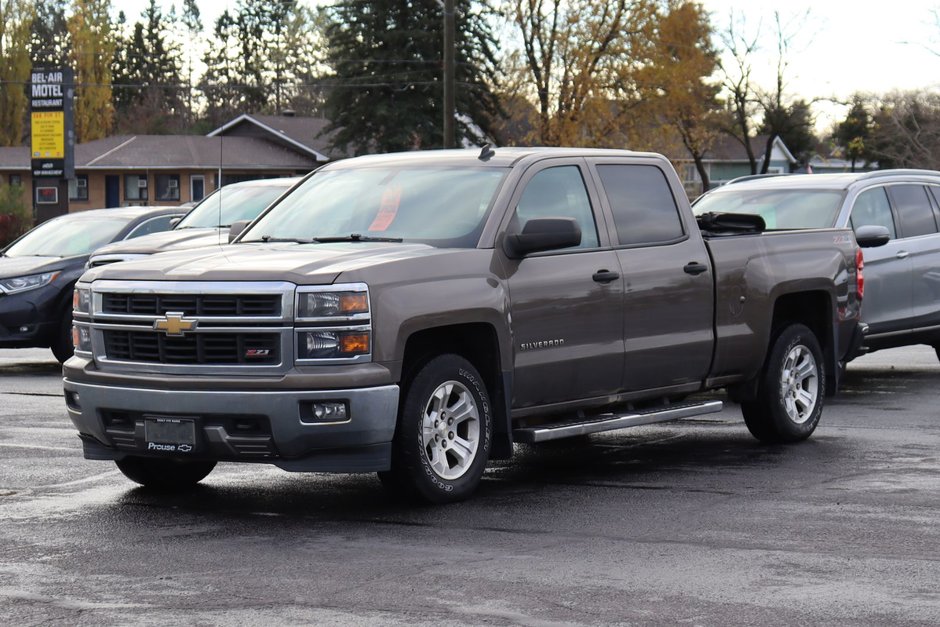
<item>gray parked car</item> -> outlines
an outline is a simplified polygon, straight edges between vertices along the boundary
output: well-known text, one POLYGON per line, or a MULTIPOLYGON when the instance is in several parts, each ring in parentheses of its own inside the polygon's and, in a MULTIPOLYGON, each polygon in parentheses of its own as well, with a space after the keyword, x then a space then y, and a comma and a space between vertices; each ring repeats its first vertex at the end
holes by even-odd
POLYGON ((864 295, 861 319, 870 326, 862 351, 917 344, 933 345, 940 357, 940 200, 940 172, 921 170, 882 170, 862 173, 799 175, 757 178, 739 181, 711 191, 695 201, 694 212, 699 215, 710 212, 755 214, 761 216, 769 229, 783 229, 851 226, 857 232, 862 227, 874 225, 887 229, 890 240, 883 246, 864 249, 864 295))

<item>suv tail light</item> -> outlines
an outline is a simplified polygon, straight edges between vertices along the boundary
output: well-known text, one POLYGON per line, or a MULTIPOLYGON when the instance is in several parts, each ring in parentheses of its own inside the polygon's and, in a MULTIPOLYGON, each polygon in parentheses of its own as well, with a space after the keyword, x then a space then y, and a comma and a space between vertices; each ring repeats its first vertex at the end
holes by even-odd
POLYGON ((864 295, 864 273, 863 275, 864 263, 863 252, 860 247, 856 252, 857 289, 859 299, 863 299, 864 295))

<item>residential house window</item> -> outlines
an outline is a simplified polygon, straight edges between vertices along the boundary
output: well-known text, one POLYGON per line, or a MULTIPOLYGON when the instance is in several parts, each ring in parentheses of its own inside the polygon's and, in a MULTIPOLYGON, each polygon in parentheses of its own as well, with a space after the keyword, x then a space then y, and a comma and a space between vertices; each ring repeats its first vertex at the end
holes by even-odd
POLYGON ((125 175, 125 199, 130 200, 147 200, 148 196, 147 189, 147 175, 125 175))
POLYGON ((21 175, 17 174, 10 174, 9 177, 9 184, 12 186, 22 186, 22 179, 21 175))
POLYGON ((177 174, 163 174, 155 176, 155 180, 156 188, 155 199, 159 201, 176 201, 180 200, 180 176, 177 174))
POLYGON ((77 175, 74 179, 70 179, 68 182, 69 200, 84 201, 88 200, 88 175, 77 175))

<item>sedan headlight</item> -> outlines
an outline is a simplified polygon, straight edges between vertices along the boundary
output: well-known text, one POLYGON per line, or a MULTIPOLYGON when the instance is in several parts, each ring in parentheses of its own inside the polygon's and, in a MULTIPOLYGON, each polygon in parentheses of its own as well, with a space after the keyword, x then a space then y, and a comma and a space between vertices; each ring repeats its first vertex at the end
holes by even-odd
POLYGON ((90 314, 91 312, 91 291, 89 288, 79 287, 75 287, 73 294, 73 311, 81 313, 90 314))
POLYGON ((61 273, 59 271, 10 278, 0 279, 0 290, 8 294, 13 294, 39 288, 49 284, 61 273))

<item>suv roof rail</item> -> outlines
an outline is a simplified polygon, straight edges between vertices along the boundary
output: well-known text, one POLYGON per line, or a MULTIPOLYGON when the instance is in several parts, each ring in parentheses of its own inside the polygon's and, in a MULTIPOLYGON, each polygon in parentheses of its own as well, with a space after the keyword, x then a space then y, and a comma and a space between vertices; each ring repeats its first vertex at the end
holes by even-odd
POLYGON ((724 185, 729 185, 746 181, 784 176, 789 176, 790 173, 764 173, 762 174, 754 174, 737 177, 726 182, 724 185))
POLYGON ((886 169, 884 170, 878 170, 862 173, 858 178, 858 180, 866 180, 895 175, 907 175, 940 176, 940 171, 921 169, 886 169))

